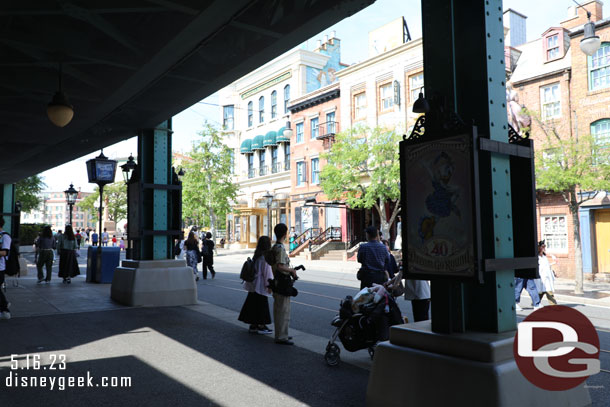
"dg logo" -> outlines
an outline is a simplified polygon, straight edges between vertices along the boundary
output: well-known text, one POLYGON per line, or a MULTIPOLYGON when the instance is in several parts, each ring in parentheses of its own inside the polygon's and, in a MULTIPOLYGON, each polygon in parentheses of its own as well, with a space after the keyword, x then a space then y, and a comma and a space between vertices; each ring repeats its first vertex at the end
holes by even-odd
POLYGON ((528 381, 540 388, 553 391, 561 391, 573 388, 581 384, 590 376, 600 372, 600 362, 599 358, 600 348, 599 338, 594 327, 587 317, 581 313, 569 307, 557 305, 545 307, 530 314, 523 322, 519 323, 513 349, 516 362, 519 369, 528 381))

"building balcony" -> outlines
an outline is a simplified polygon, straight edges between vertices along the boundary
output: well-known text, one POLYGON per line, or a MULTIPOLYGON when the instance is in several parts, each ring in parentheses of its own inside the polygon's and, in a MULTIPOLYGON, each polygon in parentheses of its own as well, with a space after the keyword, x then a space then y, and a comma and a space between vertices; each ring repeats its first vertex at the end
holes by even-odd
POLYGON ((264 176, 268 174, 269 173, 267 165, 259 168, 259 176, 264 176))

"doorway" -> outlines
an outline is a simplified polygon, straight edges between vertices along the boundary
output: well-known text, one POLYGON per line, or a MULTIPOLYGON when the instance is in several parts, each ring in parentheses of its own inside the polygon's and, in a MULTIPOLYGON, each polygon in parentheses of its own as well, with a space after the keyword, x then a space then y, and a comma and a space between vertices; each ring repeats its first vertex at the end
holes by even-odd
POLYGON ((597 268, 599 273, 610 273, 610 210, 599 210, 595 212, 595 227, 596 235, 597 257, 597 268))

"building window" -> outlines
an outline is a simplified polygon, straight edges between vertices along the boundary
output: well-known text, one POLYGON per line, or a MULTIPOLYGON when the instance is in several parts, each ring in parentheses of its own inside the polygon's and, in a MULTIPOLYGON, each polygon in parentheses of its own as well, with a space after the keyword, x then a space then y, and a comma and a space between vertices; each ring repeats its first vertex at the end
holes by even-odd
POLYGON ((254 176, 254 155, 252 154, 247 154, 248 164, 248 178, 253 178, 254 176))
POLYGON ((542 111, 542 119, 545 120, 561 117, 561 106, 560 87, 558 83, 547 86, 541 87, 540 90, 540 96, 542 111))
POLYGON ((259 175, 261 176, 266 175, 266 170, 265 161, 266 151, 264 150, 260 150, 259 153, 259 175))
POLYGON ((366 118, 366 94, 367 93, 363 92, 353 96, 354 104, 354 119, 357 120, 366 118))
POLYGON ((546 38, 546 46, 547 52, 546 57, 547 61, 549 61, 557 58, 560 56, 559 43, 559 34, 555 34, 546 38))
POLYGON ((288 112, 288 106, 290 98, 290 85, 286 85, 284 88, 284 113, 287 114, 288 112))
POLYGON ((223 107, 223 129, 226 130, 233 130, 234 128, 234 105, 228 105, 223 107))
POLYGON ((284 146, 284 166, 285 166, 284 170, 286 171, 290 170, 290 160, 291 154, 290 149, 290 145, 289 143, 285 143, 284 146))
POLYGON ((391 109, 393 105, 393 90, 392 83, 388 83, 383 85, 379 87, 380 108, 380 112, 385 112, 391 109))
POLYGON ((336 133, 335 112, 331 112, 326 114, 326 133, 329 134, 336 134, 336 133))
POLYGON ((423 73, 422 73, 409 77, 410 97, 410 102, 413 103, 418 99, 420 93, 424 94, 424 77, 423 73))
POLYGON ((311 160, 311 183, 314 184, 319 184, 319 158, 315 158, 311 160))
POLYGON ((319 120, 318 118, 314 118, 310 120, 311 130, 311 138, 312 140, 316 139, 319 135, 319 125, 318 127, 319 120))
POLYGON ((297 186, 300 186, 304 184, 305 180, 306 171, 305 170, 305 164, 307 164, 303 161, 301 161, 297 163, 297 186))
POLYGON ((590 129, 591 133, 594 137, 595 149, 593 161, 594 164, 608 162, 608 156, 610 153, 610 119, 603 119, 595 122, 591 124, 590 129))
POLYGON ((252 127, 253 125, 253 103, 251 100, 248 104, 248 127, 252 127))
POLYGON ((296 143, 303 143, 304 141, 304 126, 303 122, 296 124, 296 143))
POLYGON ((263 123, 264 121, 264 96, 261 96, 259 99, 259 123, 263 123))
POLYGON ((272 173, 276 173, 280 171, 280 169, 278 165, 278 149, 277 147, 273 147, 271 148, 272 162, 272 173))
POLYGON ((589 82, 589 90, 593 90, 602 89, 610 87, 610 43, 603 43, 596 53, 592 56, 588 56, 589 82))
POLYGON ((232 148, 230 151, 230 168, 231 174, 235 174, 235 152, 232 148))
POLYGON ((565 215, 553 215, 551 216, 541 216, 541 232, 542 238, 545 242, 548 251, 568 252, 568 237, 566 217, 565 215))
POLYGON ((276 118, 277 114, 277 92, 274 90, 271 94, 271 119, 272 119, 276 118))

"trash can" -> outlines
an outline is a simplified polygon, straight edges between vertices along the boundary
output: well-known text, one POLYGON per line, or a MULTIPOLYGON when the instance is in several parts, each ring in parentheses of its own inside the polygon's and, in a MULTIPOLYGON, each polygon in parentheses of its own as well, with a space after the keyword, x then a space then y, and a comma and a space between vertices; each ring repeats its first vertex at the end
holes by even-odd
POLYGON ((87 270, 86 282, 108 283, 112 282, 115 269, 120 265, 120 247, 102 247, 101 249, 98 247, 88 247, 87 270))

